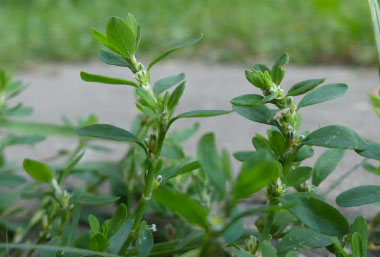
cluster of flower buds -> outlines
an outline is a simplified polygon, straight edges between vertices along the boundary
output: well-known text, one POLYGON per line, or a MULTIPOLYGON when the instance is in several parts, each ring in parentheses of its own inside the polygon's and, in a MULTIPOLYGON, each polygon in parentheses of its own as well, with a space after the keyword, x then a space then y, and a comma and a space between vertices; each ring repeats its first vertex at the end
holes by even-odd
POLYGON ((282 183, 281 178, 277 179, 276 183, 274 183, 269 186, 267 190, 267 197, 269 202, 273 202, 275 199, 281 196, 288 191, 288 189, 286 185, 282 183))
POLYGON ((247 70, 245 73, 247 80, 256 87, 262 90, 264 95, 264 96, 268 96, 273 95, 273 99, 282 99, 283 97, 283 89, 281 85, 276 85, 273 81, 269 71, 264 71, 264 72, 254 69, 250 70, 247 70))
POLYGON ((249 235, 251 236, 249 238, 245 240, 245 250, 250 253, 253 254, 255 254, 258 248, 259 243, 259 239, 253 235, 249 235))

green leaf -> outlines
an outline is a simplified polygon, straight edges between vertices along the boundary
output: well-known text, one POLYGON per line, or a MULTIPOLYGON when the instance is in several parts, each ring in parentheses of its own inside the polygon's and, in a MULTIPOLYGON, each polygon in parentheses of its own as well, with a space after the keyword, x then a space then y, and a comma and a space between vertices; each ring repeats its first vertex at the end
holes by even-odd
POLYGON ((302 145, 300 149, 297 152, 293 160, 291 161, 296 162, 300 162, 304 160, 313 156, 314 155, 314 151, 312 147, 307 145, 302 145))
POLYGON ((152 67, 152 66, 159 62, 160 61, 173 52, 174 52, 185 47, 190 46, 196 43, 202 39, 203 35, 201 34, 200 36, 196 38, 185 42, 168 50, 163 54, 160 56, 156 58, 150 63, 148 67, 148 72, 152 67))
POLYGON ((200 126, 199 122, 195 122, 189 127, 184 128, 175 130, 172 130, 168 135, 170 138, 179 143, 182 143, 186 141, 195 135, 198 131, 200 126))
POLYGON ((58 183, 61 184, 64 180, 70 173, 72 170, 79 162, 84 155, 85 152, 81 152, 77 157, 73 159, 62 173, 59 179, 58 178, 58 183))
POLYGON ((252 151, 238 151, 240 152, 235 152, 233 153, 233 157, 237 160, 241 162, 247 162, 253 158, 256 152, 252 151))
POLYGON ((233 105, 233 109, 240 115, 248 119, 249 120, 254 121, 260 123, 271 125, 276 125, 276 121, 272 120, 272 119, 278 111, 279 110, 272 110, 267 107, 268 106, 262 105, 257 107, 253 107, 241 106, 233 105))
POLYGON ((201 118, 217 116, 228 114, 232 112, 233 111, 221 110, 195 110, 197 111, 192 111, 183 113, 176 116, 172 118, 169 122, 169 127, 175 120, 179 119, 184 118, 201 118))
POLYGON ((200 168, 200 164, 199 161, 193 161, 191 162, 185 163, 178 166, 174 168, 163 174, 163 182, 161 182, 161 184, 166 181, 170 179, 185 173, 195 170, 200 168))
POLYGON ((266 241, 264 241, 262 245, 262 250, 263 256, 268 257, 277 257, 276 251, 270 242, 266 241))
POLYGON ((325 147, 330 148, 347 149, 362 150, 366 149, 367 145, 363 138, 362 138, 353 130, 343 126, 337 125, 332 125, 320 128, 314 131, 306 137, 303 143, 307 145, 312 145, 325 147))
POLYGON ((367 142, 367 144, 364 149, 365 150, 358 150, 356 151, 358 154, 367 158, 378 160, 380 161, 380 144, 375 142, 367 142))
POLYGON ((168 138, 164 141, 162 149, 161 156, 171 159, 175 159, 177 160, 185 158, 185 154, 181 145, 173 140, 172 140, 168 138))
POLYGON ((26 181, 26 179, 20 176, 6 172, 0 172, 0 188, 1 186, 6 187, 16 187, 25 183, 26 181))
POLYGON ((180 73, 180 74, 168 77, 161 79, 154 83, 153 90, 155 95, 158 95, 179 83, 184 80, 185 76, 185 74, 184 73, 180 73))
POLYGON ((114 51, 115 51, 115 48, 112 47, 109 42, 106 35, 100 31, 95 28, 93 28, 92 31, 92 33, 95 39, 108 48, 114 51))
POLYGON ((246 198, 273 182, 281 175, 281 167, 279 163, 270 157, 265 157, 260 160, 252 159, 245 165, 243 167, 233 187, 234 199, 238 200, 246 198))
POLYGON ((371 14, 372 22, 373 27, 375 36, 377 53, 377 57, 379 73, 380 73, 380 9, 379 4, 377 0, 369 0, 370 10, 371 14))
POLYGON ((312 184, 315 186, 319 186, 321 182, 325 180, 336 168, 343 158, 345 154, 345 150, 339 149, 328 149, 318 158, 315 164, 314 169, 312 180, 312 184))
POLYGON ((324 82, 326 80, 324 79, 309 79, 311 80, 306 80, 298 83, 292 86, 289 91, 288 90, 287 96, 296 96, 301 95, 313 89, 324 82))
POLYGON ((17 136, 14 135, 7 135, 6 140, 5 138, 2 142, 2 146, 18 145, 21 144, 33 145, 33 144, 41 142, 46 139, 46 137, 38 135, 17 136))
POLYGON ((267 65, 263 64, 255 64, 253 68, 254 70, 261 71, 263 73, 267 72, 270 73, 271 71, 269 67, 267 65))
POLYGON ((185 81, 180 84, 180 85, 175 88, 169 98, 168 103, 167 105, 169 110, 171 110, 178 104, 179 100, 181 97, 183 93, 185 88, 186 83, 185 81))
POLYGON ((215 137, 213 133, 208 133, 203 136, 199 141, 197 147, 197 156, 202 168, 206 174, 209 179, 211 184, 218 192, 222 197, 225 193, 226 178, 224 173, 220 165, 219 159, 215 143, 215 137))
POLYGON ((290 212, 297 217, 300 221, 311 229, 312 229, 323 234, 334 236, 342 236, 348 234, 349 230, 349 225, 347 220, 337 209, 320 199, 317 199, 315 195, 299 193, 289 194, 278 199, 283 204, 288 204, 297 201, 298 203, 296 206, 290 209, 290 212))
POLYGON ((125 204, 121 203, 116 210, 110 220, 108 230, 107 237, 109 238, 117 232, 122 226, 127 216, 127 208, 125 204))
POLYGON ((107 84, 122 85, 129 85, 135 87, 139 87, 137 86, 139 85, 134 82, 126 80, 114 78, 112 78, 104 76, 92 74, 87 73, 82 71, 80 74, 80 75, 82 79, 83 80, 87 82, 95 82, 107 84))
POLYGON ((131 231, 133 225, 133 221, 131 220, 126 220, 120 228, 109 240, 109 246, 108 251, 115 254, 119 253, 120 249, 121 250, 124 243, 127 239, 131 231))
POLYGON ((363 251, 363 241, 360 234, 358 232, 354 232, 352 236, 351 242, 353 257, 364 257, 366 256, 364 252, 363 251))
POLYGON ((129 27, 130 27, 134 34, 136 39, 136 45, 135 50, 137 50, 140 40, 140 28, 134 16, 130 13, 128 13, 126 21, 129 27))
POLYGON ((269 139, 269 143, 270 147, 273 151, 275 153, 280 157, 284 154, 287 148, 287 145, 284 137, 281 132, 280 132, 277 130, 270 130, 268 131, 269 139))
POLYGON ((265 96, 262 100, 263 103, 267 103, 271 101, 277 97, 278 95, 278 91, 273 92, 272 94, 268 95, 265 96))
MULTIPOLYGON (((41 250, 39 254, 39 257, 56 257, 57 251, 58 250, 41 250)), ((59 238, 60 237, 56 236, 54 237, 50 240, 49 241, 49 242, 45 244, 51 246, 52 245, 53 246, 58 244, 59 238)))
POLYGON ((372 185, 364 185, 366 186, 361 186, 353 188, 343 192, 336 198, 336 202, 339 206, 344 207, 349 207, 360 206, 380 201, 380 186, 372 185))
POLYGON ((232 105, 241 106, 255 107, 263 105, 263 96, 255 94, 245 94, 247 95, 242 95, 234 98, 230 101, 232 105))
MULTIPOLYGON (((228 244, 237 240, 243 235, 244 231, 244 224, 243 219, 240 219, 229 227, 221 236, 224 238, 224 242, 228 244)), ((239 214, 239 210, 236 206, 232 211, 231 219, 232 218, 234 218, 238 216, 239 214)))
POLYGON ((96 125, 92 125, 81 128, 75 129, 75 130, 80 136, 95 137, 112 140, 118 141, 133 142, 137 143, 139 145, 145 150, 145 147, 143 143, 134 135, 130 132, 112 125, 106 124, 94 124, 96 125))
POLYGON ((99 53, 98 57, 102 62, 107 64, 116 66, 127 67, 133 70, 134 69, 131 64, 132 63, 127 62, 121 55, 107 51, 103 50, 102 49, 99 53))
POLYGON ((144 229, 141 231, 140 232, 136 242, 136 246, 138 253, 138 257, 144 257, 148 256, 153 246, 153 237, 152 233, 150 229, 144 229))
POLYGON ((78 199, 77 203, 88 205, 104 205, 112 203, 118 200, 120 197, 110 195, 108 196, 100 196, 89 193, 83 193, 79 199, 78 199))
POLYGON ((361 247, 362 245, 362 250, 360 251, 364 254, 361 256, 366 256, 368 244, 368 239, 367 224, 365 218, 361 216, 357 216, 359 217, 356 217, 353 224, 352 225, 352 231, 353 233, 357 233, 360 235, 362 242, 361 247))
POLYGON ((179 193, 162 187, 160 187, 155 190, 153 195, 156 201, 163 206, 180 215, 184 217, 188 221, 193 224, 198 225, 206 230, 208 226, 207 217, 207 210, 203 208, 203 206, 196 201, 191 198, 186 194, 179 193))
POLYGON ((298 167, 293 170, 290 171, 284 178, 284 183, 288 186, 295 186, 300 185, 306 182, 312 175, 312 169, 313 168, 304 166, 305 167, 298 167))
POLYGON ((103 251, 108 248, 109 244, 108 240, 103 234, 99 233, 96 234, 90 238, 89 247, 89 248, 93 250, 102 252, 103 251))
POLYGON ((308 228, 296 227, 289 231, 282 239, 277 247, 278 253, 286 253, 290 251, 296 251, 305 250, 313 248, 322 248, 332 244, 330 237, 325 235, 320 234, 308 228))
POLYGON ((45 164, 41 162, 29 159, 25 159, 23 163, 24 170, 34 179, 39 182, 48 183, 52 183, 50 182, 54 179, 55 172, 45 164))
POLYGON ((292 251, 288 253, 284 256, 287 257, 297 257, 297 256, 296 252, 292 251))
POLYGON ((139 102, 137 102, 135 103, 137 108, 142 112, 146 114, 152 118, 155 119, 160 118, 159 114, 158 114, 148 107, 144 105, 139 102))
POLYGON ((121 18, 117 17, 111 17, 107 24, 106 32, 108 40, 111 46, 115 49, 123 56, 127 56, 131 58, 134 56, 136 47, 136 36, 130 27, 121 18))
POLYGON ((136 91, 137 95, 140 96, 141 99, 144 104, 148 106, 152 109, 156 109, 157 105, 157 103, 155 99, 151 94, 151 93, 144 89, 140 88, 139 87, 136 91))
POLYGON ((94 235, 100 232, 100 224, 98 220, 95 216, 91 215, 89 215, 88 220, 91 231, 92 234, 94 235))
POLYGON ((339 97, 346 93, 348 86, 345 84, 341 83, 338 83, 334 84, 328 84, 324 86, 318 88, 312 91, 305 95, 298 105, 298 109, 299 108, 316 104, 328 101, 339 97))
POLYGON ((189 251, 183 254, 182 254, 179 256, 177 257, 199 257, 199 256, 201 252, 201 248, 196 248, 194 249, 189 251))
POLYGON ((285 70, 281 67, 287 65, 289 62, 289 57, 288 53, 285 53, 279 57, 275 62, 272 68, 271 72, 271 76, 273 81, 276 85, 280 85, 283 79, 285 74, 285 70))
POLYGON ((269 141, 266 138, 259 134, 256 134, 256 136, 252 138, 252 143, 256 150, 258 151, 263 149, 267 149, 267 150, 271 151, 271 149, 269 145, 269 141))
POLYGON ((47 135, 56 136, 77 137, 77 135, 72 127, 65 126, 61 126, 53 124, 33 122, 13 120, 7 119, 0 119, 0 127, 6 130, 14 132, 18 132, 31 135, 40 135, 44 136, 47 135))

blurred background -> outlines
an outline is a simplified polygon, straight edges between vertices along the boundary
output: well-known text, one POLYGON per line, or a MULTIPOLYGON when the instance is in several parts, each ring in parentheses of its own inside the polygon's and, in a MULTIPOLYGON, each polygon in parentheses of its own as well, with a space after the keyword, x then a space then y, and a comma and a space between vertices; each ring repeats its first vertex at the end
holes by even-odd
POLYGON ((190 37, 204 33, 204 38, 200 44, 176 58, 195 58, 207 61, 252 63, 252 59, 259 60, 272 58, 286 50, 290 54, 293 64, 320 64, 371 65, 375 63, 375 51, 368 4, 367 0, 211 0, 58 0, 0 0, 0 66, 6 65, 13 69, 29 67, 41 62, 54 61, 76 62, 94 59, 100 47, 90 33, 92 26, 104 31, 107 18, 114 15, 125 18, 128 12, 134 13, 142 28, 142 41, 139 54, 150 56, 190 37))

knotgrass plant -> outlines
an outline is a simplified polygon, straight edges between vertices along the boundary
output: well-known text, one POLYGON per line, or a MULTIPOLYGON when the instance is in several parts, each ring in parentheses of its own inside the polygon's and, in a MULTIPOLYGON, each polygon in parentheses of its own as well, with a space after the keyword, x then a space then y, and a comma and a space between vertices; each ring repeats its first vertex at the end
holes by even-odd
MULTIPOLYGON (((147 68, 135 58, 140 40, 140 27, 130 13, 125 21, 115 16, 109 19, 105 34, 96 29, 92 30, 94 37, 108 49, 99 52, 99 59, 107 64, 125 67, 134 74, 135 81, 109 77, 81 72, 81 78, 88 82, 128 86, 134 88, 136 96, 135 105, 141 112, 130 131, 107 124, 98 124, 96 119, 90 119, 75 130, 81 137, 79 144, 62 167, 51 167, 42 162, 28 159, 24 160, 24 169, 39 185, 45 184, 36 195, 42 198, 38 223, 42 229, 33 244, 28 244, 28 239, 23 240, 24 244, 0 244, 4 249, 21 249, 14 254, 21 255, 23 249, 29 249, 27 255, 32 256, 38 248, 40 256, 219 256, 243 256, 288 257, 297 256, 297 251, 318 248, 325 248, 336 256, 366 256, 368 243, 367 226, 364 217, 357 217, 352 224, 318 192, 318 187, 333 171, 344 156, 345 150, 351 150, 367 158, 380 160, 379 144, 365 140, 353 130, 343 126, 333 125, 319 128, 312 132, 300 131, 302 108, 332 100, 343 95, 348 89, 347 85, 340 83, 321 85, 326 79, 313 79, 299 82, 287 90, 281 85, 285 74, 284 66, 290 61, 287 53, 280 56, 271 68, 261 63, 245 72, 247 80, 262 91, 261 95, 249 94, 236 97, 231 100, 233 111, 249 120, 268 125, 267 137, 257 134, 252 139, 253 150, 232 154, 242 164, 237 176, 232 170, 228 152, 218 153, 214 133, 207 133, 198 141, 196 158, 185 157, 180 144, 196 131, 197 126, 178 132, 170 132, 171 125, 179 119, 217 116, 228 114, 231 110, 198 110, 175 115, 175 108, 179 102, 185 88, 184 74, 175 75, 152 82, 150 75, 151 68, 172 53, 197 42, 201 37, 186 42, 170 49, 152 61, 147 68), (117 163, 104 163, 91 166, 80 163, 84 148, 88 148, 94 138, 132 144, 123 158, 117 163), (242 203, 262 189, 266 189, 266 204, 252 206, 242 203), (96 177, 87 181, 88 187, 71 187, 65 183, 67 176, 92 177, 96 177), (318 159, 313 167, 303 166, 303 161, 313 156, 315 146, 328 148, 318 159), (88 209, 89 205, 99 206, 116 202, 117 207, 110 216, 102 213, 100 208, 88 209), (98 187, 106 181, 110 182, 110 195, 100 195, 98 187), (243 222, 244 217, 252 216, 255 221, 248 229, 243 222), (86 225, 85 231, 77 235, 80 224, 86 225), (295 99, 304 95, 299 102, 295 99)), ((342 193, 337 199, 337 203, 343 207, 366 204, 378 198, 378 192, 369 186, 342 193)))

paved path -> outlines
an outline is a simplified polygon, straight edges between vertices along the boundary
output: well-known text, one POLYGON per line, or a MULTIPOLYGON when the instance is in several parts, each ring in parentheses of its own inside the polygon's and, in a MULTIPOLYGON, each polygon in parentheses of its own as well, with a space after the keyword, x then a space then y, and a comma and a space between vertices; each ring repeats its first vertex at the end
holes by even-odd
MULTIPOLYGON (((113 67, 96 62, 95 63, 70 65, 64 64, 54 64, 31 71, 17 74, 16 78, 23 80, 31 85, 20 97, 26 105, 33 106, 35 110, 32 120, 60 123, 62 113, 72 119, 92 113, 96 113, 102 123, 109 123, 126 128, 130 126, 132 118, 137 112, 133 99, 132 88, 121 86, 114 86, 86 83, 80 80, 79 74, 81 70, 110 76, 130 78, 128 70, 113 67)), ((354 129, 367 139, 380 141, 380 121, 371 109, 367 94, 373 91, 379 84, 378 76, 375 69, 361 69, 337 67, 322 67, 302 68, 289 66, 287 70, 287 74, 283 83, 286 88, 301 80, 313 78, 327 78, 327 82, 343 82, 349 84, 349 90, 347 94, 339 99, 323 104, 306 107, 302 110, 303 120, 303 129, 314 130, 320 125, 338 124, 348 126, 354 129)), ((187 87, 177 111, 178 113, 198 109, 230 109, 229 100, 236 96, 247 93, 259 92, 244 79, 244 66, 210 65, 194 62, 187 63, 181 62, 166 62, 158 68, 153 68, 152 75, 153 80, 183 72, 187 74, 187 87)), ((252 149, 251 143, 251 137, 257 132, 263 133, 267 127, 247 120, 235 114, 225 116, 199 120, 201 124, 201 131, 186 146, 188 153, 194 153, 197 139, 205 132, 212 131, 216 133, 218 146, 228 148, 230 152, 252 149)), ((21 160, 25 157, 33 157, 37 158, 49 156, 61 147, 66 147, 75 144, 72 140, 64 140, 57 138, 50 138, 47 142, 40 144, 35 149, 13 148, 8 151, 9 159, 21 160)), ((363 171, 358 171, 353 174, 328 196, 333 200, 337 193, 347 188, 364 184, 380 184, 380 178, 363 171)), ((330 181, 338 176, 362 159, 350 152, 335 172, 329 177, 330 181)), ((92 153, 87 154, 88 159, 98 158, 117 159, 123 152, 117 150, 113 156, 96 156, 92 153)), ((195 120, 181 120, 176 122, 174 128, 190 126, 195 120)), ((366 216, 374 215, 372 206, 360 209, 366 211, 366 216)), ((329 180, 321 184, 324 190, 328 185, 329 180)), ((348 210, 349 214, 355 215, 356 209, 348 210)), ((318 154, 324 149, 317 149, 318 154)), ((121 150, 120 146, 112 145, 121 150)))

